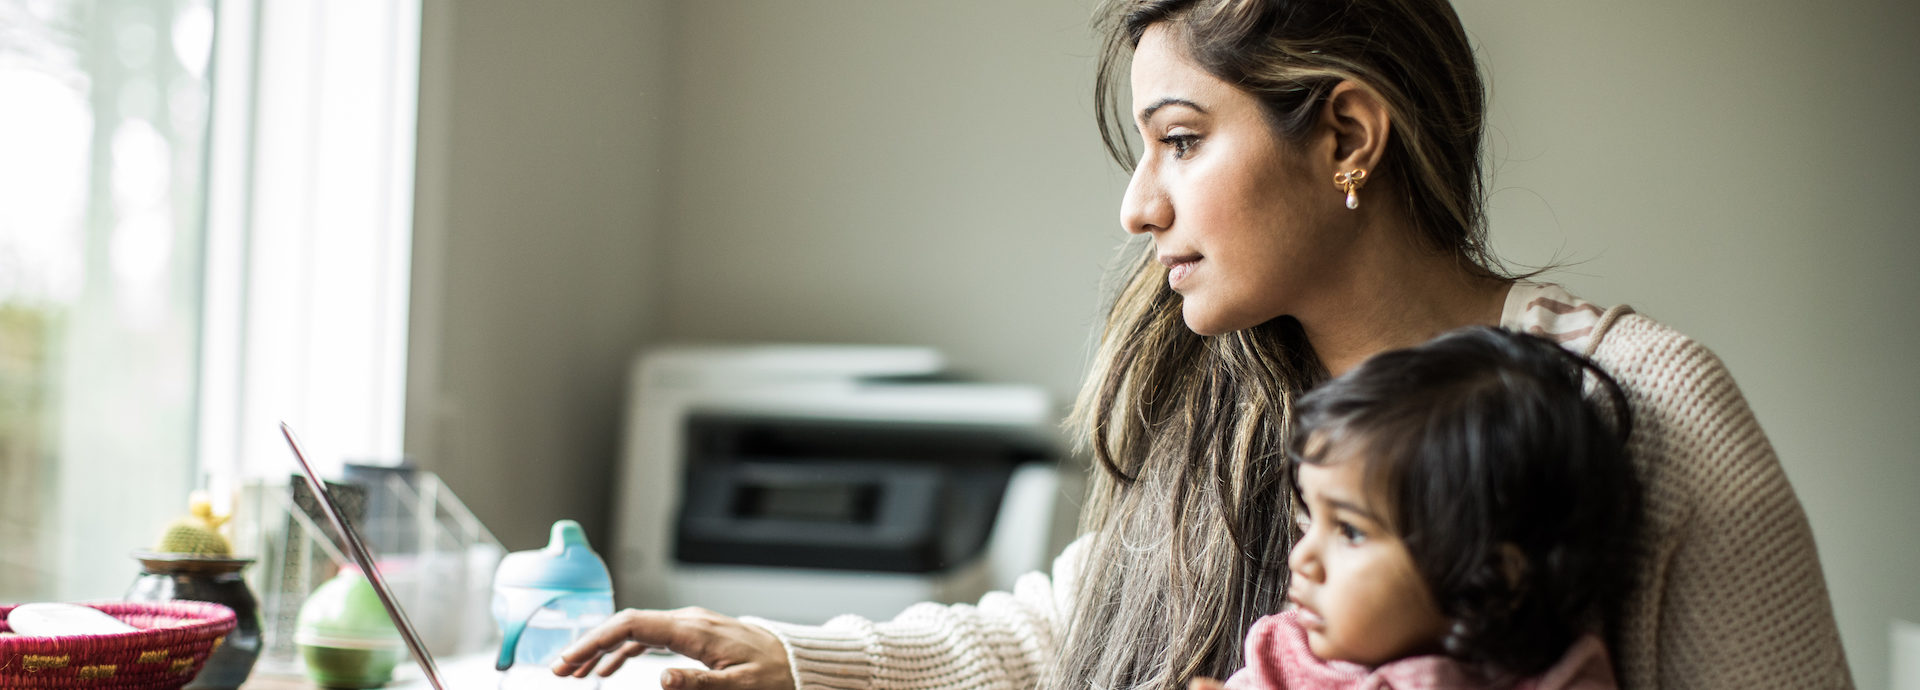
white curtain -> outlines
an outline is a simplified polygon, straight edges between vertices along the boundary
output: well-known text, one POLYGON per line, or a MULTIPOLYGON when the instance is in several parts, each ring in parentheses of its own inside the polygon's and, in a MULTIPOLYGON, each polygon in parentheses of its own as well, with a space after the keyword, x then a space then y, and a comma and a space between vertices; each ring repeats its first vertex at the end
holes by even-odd
POLYGON ((420 22, 420 0, 223 0, 220 4, 211 149, 206 302, 199 457, 217 490, 243 478, 285 476, 293 467, 277 423, 290 422, 324 473, 344 462, 395 463, 401 454, 420 22))

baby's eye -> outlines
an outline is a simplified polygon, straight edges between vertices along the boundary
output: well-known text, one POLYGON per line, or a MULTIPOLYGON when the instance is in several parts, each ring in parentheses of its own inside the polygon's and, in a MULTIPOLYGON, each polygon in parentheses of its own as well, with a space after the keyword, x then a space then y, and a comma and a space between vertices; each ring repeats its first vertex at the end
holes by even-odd
POLYGON ((1337 524, 1337 528, 1342 538, 1350 545, 1358 545, 1365 542, 1366 538, 1366 534, 1349 523, 1342 522, 1337 524))
POLYGON ((1163 137, 1158 141, 1174 150, 1175 159, 1185 159, 1191 152, 1198 140, 1198 136, 1191 134, 1177 134, 1163 137))

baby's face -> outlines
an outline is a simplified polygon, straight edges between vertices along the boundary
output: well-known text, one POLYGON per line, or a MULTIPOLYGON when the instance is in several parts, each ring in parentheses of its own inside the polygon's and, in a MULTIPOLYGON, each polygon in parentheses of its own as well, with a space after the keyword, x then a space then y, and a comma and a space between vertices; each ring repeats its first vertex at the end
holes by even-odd
POLYGON ((1306 627, 1311 651, 1318 657, 1373 666, 1416 654, 1437 651, 1447 625, 1402 541, 1386 527, 1384 511, 1364 488, 1364 460, 1335 454, 1326 465, 1301 464, 1295 467, 1304 505, 1303 535, 1290 554, 1292 577, 1288 597, 1306 627))

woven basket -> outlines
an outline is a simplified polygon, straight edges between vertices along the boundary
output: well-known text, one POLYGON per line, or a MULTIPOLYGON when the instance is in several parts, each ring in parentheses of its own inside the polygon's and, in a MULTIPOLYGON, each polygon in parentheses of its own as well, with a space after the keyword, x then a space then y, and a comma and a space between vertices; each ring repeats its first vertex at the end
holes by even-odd
MULTIPOLYGON (((233 610, 218 604, 189 601, 149 602, 145 603, 107 602, 86 604, 141 630, 126 633, 53 637, 0 636, 0 688, 87 688, 105 690, 152 690, 180 688, 193 679, 212 652, 237 623, 233 610)), ((3 619, 15 606, 0 604, 0 631, 11 632, 3 619)))

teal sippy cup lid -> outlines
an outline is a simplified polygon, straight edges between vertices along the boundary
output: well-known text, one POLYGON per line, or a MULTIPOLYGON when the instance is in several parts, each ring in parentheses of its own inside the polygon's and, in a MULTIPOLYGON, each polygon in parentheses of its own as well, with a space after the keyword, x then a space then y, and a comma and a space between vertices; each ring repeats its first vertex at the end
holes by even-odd
POLYGON ((494 585, 503 638, 495 668, 503 671, 511 667, 515 650, 530 618, 540 609, 558 600, 575 595, 602 595, 611 598, 612 585, 609 573, 603 562, 592 550, 581 527, 574 520, 560 520, 553 525, 549 543, 544 549, 511 553, 504 558, 496 571, 494 585))
POLYGON ((496 571, 495 586, 550 590, 556 592, 585 592, 612 591, 612 582, 604 562, 590 547, 583 529, 574 520, 559 520, 552 526, 549 544, 541 550, 515 552, 506 556, 496 571))

